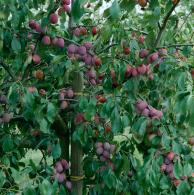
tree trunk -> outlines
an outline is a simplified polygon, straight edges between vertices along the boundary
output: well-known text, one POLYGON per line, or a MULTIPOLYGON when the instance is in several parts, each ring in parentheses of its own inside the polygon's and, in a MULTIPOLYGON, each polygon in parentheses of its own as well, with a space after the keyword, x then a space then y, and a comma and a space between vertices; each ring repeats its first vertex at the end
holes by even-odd
MULTIPOLYGON (((79 141, 75 141, 75 143, 71 138, 71 174, 74 178, 75 176, 82 177, 83 175, 83 168, 82 164, 83 152, 81 144, 80 145, 79 141)), ((74 72, 73 75, 74 80, 73 81, 73 90, 76 92, 81 92, 83 88, 83 74, 80 72, 74 72)), ((76 181, 72 181, 73 185, 73 192, 72 190, 73 195, 82 195, 83 187, 83 182, 81 178, 80 180, 76 181)), ((74 124, 72 124, 72 134, 75 128, 74 124)))

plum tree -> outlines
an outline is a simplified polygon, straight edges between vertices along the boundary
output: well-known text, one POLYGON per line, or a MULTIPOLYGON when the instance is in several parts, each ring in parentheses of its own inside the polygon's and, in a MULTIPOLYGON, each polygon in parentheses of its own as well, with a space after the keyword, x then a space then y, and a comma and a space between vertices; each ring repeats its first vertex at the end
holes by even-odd
POLYGON ((193 80, 194 76, 193 55, 194 38, 193 33, 193 2, 188 0, 183 1, 161 0, 131 0, 97 1, 61 0, 49 1, 43 0, 13 1, 1 0, 0 5, 0 115, 0 163, 0 194, 43 194, 74 194, 78 195, 89 194, 115 195, 124 194, 193 194, 194 190, 193 149, 194 142, 193 138, 194 116, 193 80), (38 158, 41 153, 38 163, 31 155, 28 160, 23 160, 30 149, 38 158), (22 186, 18 176, 22 176, 26 181, 22 186))

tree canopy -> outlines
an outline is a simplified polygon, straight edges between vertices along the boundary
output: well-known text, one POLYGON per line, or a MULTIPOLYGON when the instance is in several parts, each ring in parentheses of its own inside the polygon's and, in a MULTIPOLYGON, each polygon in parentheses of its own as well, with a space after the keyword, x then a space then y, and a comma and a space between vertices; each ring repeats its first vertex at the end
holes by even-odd
POLYGON ((0 7, 0 153, 0 194, 49 195, 61 194, 118 195, 143 194, 164 195, 170 194, 189 195, 194 194, 194 102, 193 89, 194 67, 194 14, 194 1, 184 0, 97 0, 0 0, 0 7), (31 156, 25 163, 23 159, 29 150, 33 150, 37 155, 41 153, 41 160, 37 164, 31 156), (25 177, 26 184, 22 186, 18 179, 19 175, 25 177))

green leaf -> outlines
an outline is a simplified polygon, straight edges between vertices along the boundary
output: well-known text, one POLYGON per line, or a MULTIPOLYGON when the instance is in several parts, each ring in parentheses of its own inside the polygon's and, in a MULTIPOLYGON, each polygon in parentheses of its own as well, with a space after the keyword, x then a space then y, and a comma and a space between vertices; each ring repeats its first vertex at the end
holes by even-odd
POLYGON ((13 139, 9 136, 11 135, 7 136, 6 135, 3 139, 3 143, 2 148, 3 146, 3 151, 8 152, 12 151, 12 150, 14 147, 13 139))
POLYGON ((148 179, 151 184, 154 188, 157 188, 158 183, 157 178, 156 172, 153 170, 151 172, 150 170, 149 178, 148 179))
POLYGON ((191 95, 189 95, 187 99, 187 108, 189 112, 189 124, 192 128, 194 125, 194 97, 191 95))
POLYGON ((14 37, 12 40, 11 45, 12 49, 16 52, 20 52, 21 50, 21 43, 18 41, 19 40, 14 37))
POLYGON ((107 174, 107 172, 105 172, 104 176, 103 174, 104 182, 110 190, 113 186, 117 185, 116 184, 116 177, 112 171, 110 169, 107 174))
POLYGON ((86 120, 91 120, 92 118, 96 113, 96 99, 90 99, 90 101, 86 108, 85 115, 86 120))
POLYGON ((35 164, 31 158, 29 161, 29 163, 30 165, 34 171, 37 171, 36 165, 35 164))
POLYGON ((81 8, 81 0, 75 0, 73 4, 71 14, 73 18, 74 22, 78 22, 80 18, 81 18, 84 13, 84 10, 82 6, 81 8))
POLYGON ((127 155, 124 155, 122 156, 123 158, 122 171, 125 172, 129 171, 130 167, 129 158, 128 159, 127 155))
POLYGON ((191 164, 187 163, 184 165, 183 172, 185 173, 182 175, 186 176, 190 176, 192 172, 192 168, 191 164))
POLYGON ((79 103, 79 107, 82 111, 83 109, 83 113, 84 111, 87 107, 88 103, 88 101, 86 97, 81 97, 79 103))
POLYGON ((40 131, 42 131, 44 133, 49 133, 49 129, 47 120, 44 118, 43 118, 38 121, 40 126, 40 131))
POLYGON ((120 12, 120 7, 117 0, 113 0, 115 1, 113 2, 111 7, 110 8, 110 14, 113 19, 115 19, 119 18, 120 12))
POLYGON ((122 0, 120 4, 121 9, 127 10, 128 12, 132 11, 135 7, 136 3, 135 1, 123 0, 122 0))
POLYGON ((60 192, 59 190, 58 195, 66 195, 67 193, 64 186, 61 186, 60 188, 60 192))
POLYGON ((50 186, 52 186, 50 182, 49 181, 45 179, 39 186, 40 192, 41 195, 52 195, 52 187, 50 186))
POLYGON ((183 174, 183 170, 182 172, 183 168, 179 161, 176 161, 173 167, 173 171, 174 175, 177 179, 181 177, 183 174))
POLYGON ((160 183, 160 188, 164 190, 165 190, 169 189, 170 185, 169 181, 165 175, 161 178, 160 183))
POLYGON ((56 159, 60 157, 61 155, 61 148, 59 143, 55 144, 53 144, 52 151, 52 155, 54 159, 56 159))
POLYGON ((122 127, 121 123, 121 119, 120 114, 117 107, 115 107, 112 112, 111 114, 111 118, 112 130, 113 132, 117 132, 121 131, 121 125, 122 127))
POLYGON ((147 126, 147 121, 144 117, 140 117, 134 124, 132 127, 132 130, 137 133, 141 136, 143 136, 145 134, 146 124, 147 126))
POLYGON ((24 95, 23 100, 24 104, 27 106, 32 107, 34 103, 35 99, 34 95, 28 92, 24 95))
POLYGON ((6 181, 6 178, 4 173, 1 169, 0 172, 0 187, 2 187, 6 181))
POLYGON ((53 123, 55 119, 57 112, 57 110, 53 103, 50 103, 49 101, 47 108, 47 118, 50 123, 53 123))
POLYGON ((181 72, 183 73, 180 73, 178 80, 178 86, 180 90, 184 91, 186 88, 186 82, 187 74, 185 72, 181 72))
POLYGON ((170 142, 171 144, 170 138, 167 134, 163 134, 162 136, 162 140, 160 141, 162 141, 162 145, 164 145, 168 150, 170 147, 170 142))
POLYGON ((14 84, 10 86, 8 94, 9 104, 16 104, 19 99, 19 94, 17 93, 18 87, 18 85, 14 83, 14 84))
POLYGON ((29 186, 26 190, 25 188, 24 195, 36 195, 36 192, 34 188, 30 187, 29 186))
POLYGON ((187 99, 187 107, 190 113, 193 113, 194 111, 194 99, 193 95, 189 95, 187 99))
POLYGON ((130 49, 133 50, 139 50, 139 46, 137 41, 134 39, 130 41, 130 49))
POLYGON ((122 118, 122 122, 124 127, 128 127, 129 125, 129 117, 126 115, 125 114, 122 118))
POLYGON ((186 180, 185 180, 181 182, 178 186, 176 191, 177 195, 189 195, 191 190, 191 188, 189 184, 186 180))
POLYGON ((178 143, 174 141, 172 143, 172 148, 173 146, 172 150, 177 154, 180 154, 182 150, 181 144, 178 143))
POLYGON ((190 114, 189 117, 189 125, 192 127, 194 127, 194 112, 190 114))

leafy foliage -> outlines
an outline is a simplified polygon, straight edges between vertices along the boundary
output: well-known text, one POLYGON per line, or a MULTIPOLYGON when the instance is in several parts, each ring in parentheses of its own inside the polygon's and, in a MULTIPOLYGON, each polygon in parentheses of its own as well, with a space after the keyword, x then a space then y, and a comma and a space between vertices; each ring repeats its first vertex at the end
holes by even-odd
POLYGON ((77 0, 72 1, 64 0, 49 1, 45 0, 1 0, 0 5, 0 119, 0 154, 0 194, 14 194, 21 193, 25 195, 83 194, 165 194, 192 195, 194 191, 194 157, 193 153, 194 137, 194 111, 193 86, 194 70, 193 63, 194 57, 193 15, 193 1, 165 0, 117 0, 111 1, 107 0, 91 1, 77 0), (28 150, 41 151, 41 160, 37 162, 31 156, 28 162, 22 162, 28 150), (23 185, 18 181, 19 175, 25 175, 27 184, 23 185))

